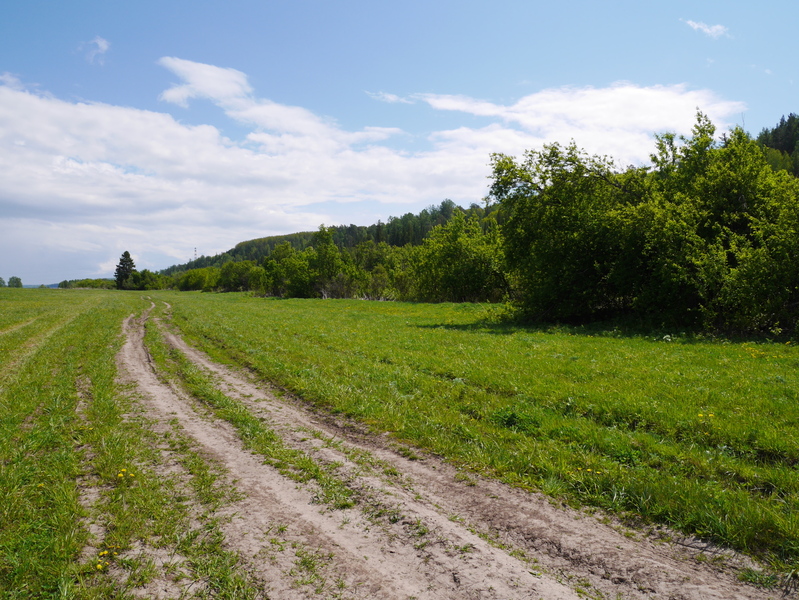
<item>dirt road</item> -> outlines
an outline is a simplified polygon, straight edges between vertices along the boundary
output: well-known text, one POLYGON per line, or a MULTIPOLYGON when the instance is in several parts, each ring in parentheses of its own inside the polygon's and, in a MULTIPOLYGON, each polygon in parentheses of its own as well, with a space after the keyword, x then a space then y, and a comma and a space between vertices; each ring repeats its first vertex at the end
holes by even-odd
MULTIPOLYGON (((223 466, 243 496, 223 510, 226 545, 239 553, 244 568, 263 585, 267 597, 277 599, 312 598, 462 599, 475 598, 573 599, 582 598, 763 599, 780 595, 738 582, 735 569, 747 564, 746 559, 682 538, 666 542, 664 535, 633 531, 608 518, 559 506, 543 495, 529 493, 462 472, 435 457, 404 449, 386 436, 375 435, 358 426, 311 410, 295 399, 275 397, 268 386, 213 362, 162 324, 166 342, 184 353, 195 365, 213 374, 223 394, 245 403, 250 412, 270 424, 288 446, 302 451, 320 464, 337 465, 336 472, 357 497, 356 507, 338 510, 319 503, 316 483, 300 484, 285 477, 244 446, 231 424, 211 416, 200 402, 157 377, 143 342, 143 319, 128 318, 125 325, 126 342, 119 358, 123 376, 137 383, 146 410, 157 422, 177 419, 186 434, 197 442, 208 456, 223 466), (298 566, 303 559, 313 562, 315 576, 303 579, 298 566)), ((164 597, 181 592, 181 583, 160 581, 141 591, 142 597, 164 597)))

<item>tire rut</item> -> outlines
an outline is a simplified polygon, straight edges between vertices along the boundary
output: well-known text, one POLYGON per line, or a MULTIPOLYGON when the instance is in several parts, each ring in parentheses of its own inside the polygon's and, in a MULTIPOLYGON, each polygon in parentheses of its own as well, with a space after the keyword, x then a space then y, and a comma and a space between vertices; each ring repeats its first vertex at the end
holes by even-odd
MULTIPOLYGON (((423 507, 403 508, 403 521, 382 523, 357 508, 332 511, 315 503, 314 485, 300 485, 280 475, 277 470, 244 448, 232 426, 222 420, 210 419, 192 398, 158 379, 143 342, 143 327, 147 314, 140 320, 128 319, 125 325, 127 340, 119 357, 127 372, 137 383, 151 412, 164 420, 177 419, 183 430, 230 473, 245 498, 229 507, 231 518, 223 527, 230 547, 237 550, 252 574, 263 582, 273 597, 285 599, 328 596, 367 598, 534 598, 577 599, 579 594, 548 576, 532 575, 527 564, 497 549, 463 527, 443 519, 449 526, 438 526, 439 513, 423 507), (313 583, 313 576, 302 578, 303 559, 321 563, 329 579, 336 578, 336 585, 323 589, 316 585, 302 585, 303 581, 313 583), (417 542, 407 544, 411 536, 417 542)), ((384 498, 380 480, 365 478, 359 484, 365 499, 365 490, 371 490, 371 506, 394 506, 393 498, 384 498)))

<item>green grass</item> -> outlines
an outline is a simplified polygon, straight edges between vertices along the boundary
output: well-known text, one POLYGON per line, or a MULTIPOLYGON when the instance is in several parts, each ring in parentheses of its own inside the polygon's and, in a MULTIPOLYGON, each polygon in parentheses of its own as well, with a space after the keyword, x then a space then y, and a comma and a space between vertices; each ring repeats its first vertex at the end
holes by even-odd
MULTIPOLYGON (((781 570, 795 572, 799 561, 799 405, 796 400, 799 352, 792 344, 710 341, 680 335, 637 336, 563 328, 533 329, 497 323, 492 307, 341 301, 265 300, 238 294, 151 293, 171 303, 175 324, 217 359, 239 364, 326 410, 347 415, 456 462, 466 483, 472 469, 522 487, 541 490, 572 503, 600 507, 624 516, 667 524, 766 559, 781 570)), ((221 474, 175 426, 166 435, 155 434, 130 390, 118 387, 115 357, 121 345, 121 320, 150 306, 139 294, 108 291, 4 290, 0 290, 0 596, 6 598, 128 598, 132 589, 158 575, 155 564, 133 549, 165 547, 179 557, 172 576, 203 582, 192 589, 210 597, 257 597, 258 591, 240 569, 237 555, 225 552, 215 511, 236 496, 221 482, 221 474), (158 476, 166 451, 181 467, 183 476, 158 476), (93 539, 86 530, 88 517, 102 525, 103 534, 93 539), (89 510, 79 500, 88 485, 97 495, 89 510), (89 546, 95 552, 85 561, 80 553, 89 546), (113 566, 125 574, 123 581, 112 576, 113 566)), ((290 477, 319 485, 320 501, 343 507, 359 501, 335 470, 283 445, 278 436, 241 404, 219 392, 211 377, 163 344, 152 327, 146 338, 158 366, 236 427, 245 443, 290 477)), ((742 578, 765 585, 773 579, 769 572, 753 571, 742 578)))
POLYGON ((65 592, 75 579, 74 562, 87 540, 87 533, 79 521, 82 514, 76 480, 84 471, 86 438, 92 434, 77 411, 79 392, 101 402, 113 390, 114 356, 118 348, 121 319, 141 301, 131 296, 102 297, 86 293, 71 295, 68 302, 61 302, 66 296, 51 290, 0 290, 0 360, 2 364, 0 379, 0 594, 8 598, 37 598, 65 592))
POLYGON ((791 344, 709 341, 680 335, 626 336, 614 331, 590 334, 567 328, 532 329, 495 323, 491 308, 478 305, 435 305, 347 301, 267 300, 240 295, 162 294, 172 304, 175 322, 189 337, 220 358, 243 365, 323 408, 350 416, 467 466, 523 487, 545 490, 573 502, 669 525, 785 565, 799 560, 799 432, 799 404, 796 400, 799 353, 791 344))
POLYGON ((355 502, 354 493, 335 473, 336 465, 321 465, 305 453, 286 446, 278 435, 262 420, 253 415, 242 402, 229 397, 222 393, 210 375, 187 359, 183 353, 164 344, 157 325, 150 320, 147 324, 145 340, 151 355, 163 376, 179 382, 191 395, 211 408, 216 416, 229 422, 235 427, 245 447, 264 456, 267 463, 275 467, 284 475, 298 482, 313 481, 318 487, 319 501, 338 509, 352 507, 355 502))
POLYGON ((118 386, 115 356, 122 345, 121 328, 123 318, 150 305, 134 293, 37 290, 0 290, 0 497, 0 597, 12 599, 62 598, 79 599, 133 598, 131 591, 163 574, 150 557, 155 549, 166 549, 175 559, 173 576, 191 579, 196 597, 251 598, 262 597, 239 566, 238 556, 226 550, 214 511, 237 495, 235 491, 219 483, 220 470, 206 460, 177 429, 163 439, 155 434, 130 391, 118 386), (162 450, 168 450, 183 468, 185 474, 165 476, 158 471, 164 460, 162 450), (95 537, 88 534, 88 521, 95 521, 100 531, 95 537), (82 493, 92 502, 80 502, 82 493))

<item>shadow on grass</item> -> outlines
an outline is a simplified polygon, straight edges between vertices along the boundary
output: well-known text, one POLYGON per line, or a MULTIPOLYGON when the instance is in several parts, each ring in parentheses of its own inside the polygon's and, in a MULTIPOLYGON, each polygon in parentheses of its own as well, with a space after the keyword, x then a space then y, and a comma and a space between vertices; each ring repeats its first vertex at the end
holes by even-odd
POLYGON ((649 340, 654 342, 675 341, 686 344, 703 343, 778 343, 782 344, 799 340, 797 333, 776 335, 770 332, 754 333, 726 332, 707 332, 696 326, 690 327, 683 325, 658 322, 653 318, 627 317, 620 317, 581 322, 552 322, 527 320, 508 311, 500 315, 493 314, 470 323, 446 323, 418 325, 419 329, 440 329, 502 335, 510 335, 519 333, 585 336, 611 338, 649 340))

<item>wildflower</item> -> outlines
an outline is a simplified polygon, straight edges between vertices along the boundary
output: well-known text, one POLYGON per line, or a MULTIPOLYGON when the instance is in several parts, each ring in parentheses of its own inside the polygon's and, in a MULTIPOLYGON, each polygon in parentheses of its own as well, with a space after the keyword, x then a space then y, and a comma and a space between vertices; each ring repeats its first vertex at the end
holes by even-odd
POLYGON ((104 567, 103 566, 102 563, 98 563, 96 566, 97 569, 100 570, 104 567))
POLYGON ((700 418, 704 416, 703 413, 699 413, 698 415, 700 418))

